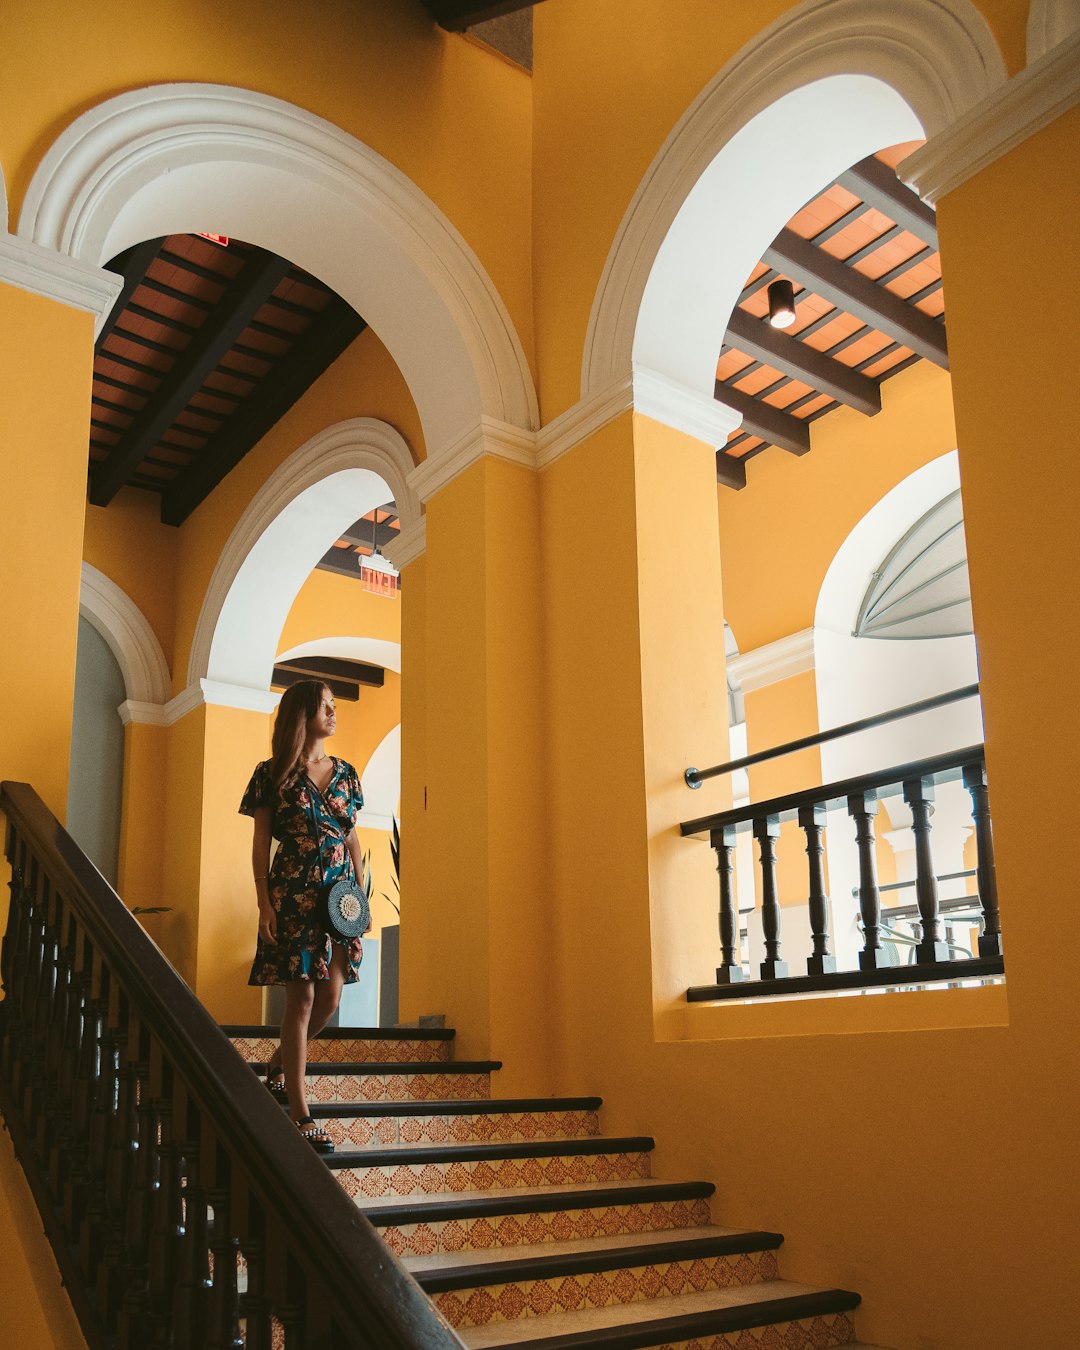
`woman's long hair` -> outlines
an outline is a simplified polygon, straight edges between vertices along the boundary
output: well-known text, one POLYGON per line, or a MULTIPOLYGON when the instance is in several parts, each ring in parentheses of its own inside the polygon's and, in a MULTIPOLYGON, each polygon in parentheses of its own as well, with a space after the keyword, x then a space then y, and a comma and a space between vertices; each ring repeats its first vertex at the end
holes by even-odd
POLYGON ((328 688, 323 681, 305 680, 294 684, 284 691, 279 704, 273 731, 272 742, 271 778, 274 788, 279 791, 290 784, 300 770, 300 760, 305 742, 308 723, 319 711, 328 688))

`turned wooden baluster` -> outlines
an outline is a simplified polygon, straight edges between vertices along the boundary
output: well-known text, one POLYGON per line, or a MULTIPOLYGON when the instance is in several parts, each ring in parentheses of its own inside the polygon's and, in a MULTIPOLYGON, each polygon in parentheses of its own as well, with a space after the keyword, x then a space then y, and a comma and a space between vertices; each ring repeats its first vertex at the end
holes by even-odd
MULTIPOLYGON (((129 1261, 134 1266, 142 1266, 148 1279, 148 1250, 157 1193, 160 1185, 160 1171, 157 1153, 158 1129, 158 1114, 154 1102, 147 1097, 139 1100, 137 1108, 137 1145, 132 1182, 128 1192, 125 1221, 125 1243, 129 1261)), ((140 1075, 144 1085, 148 1072, 148 1065, 139 1065, 140 1075)))
POLYGON ((192 1145, 186 1149, 186 1183, 183 1189, 184 1217, 184 1234, 181 1250, 178 1280, 174 1296, 172 1324, 174 1350, 204 1350, 207 1340, 209 1301, 212 1285, 209 1257, 209 1225, 207 1192, 198 1184, 198 1150, 192 1145))
POLYGON ((760 964, 760 976, 761 980, 785 978, 788 974, 788 964, 780 958, 781 945, 780 934, 780 909, 778 896, 776 872, 776 842, 780 833, 780 822, 778 816, 767 816, 753 820, 753 833, 759 844, 762 881, 762 919, 766 953, 766 960, 760 964))
POLYGON ((213 1260, 213 1283, 209 1302, 207 1350, 243 1350, 244 1342, 239 1323, 239 1295, 237 1279, 237 1263, 240 1250, 239 1238, 231 1233, 228 1218, 228 1194, 224 1191, 214 1191, 211 1196, 213 1212, 213 1228, 210 1246, 213 1260))
POLYGON ((916 946, 916 963, 921 964, 945 962, 950 959, 949 949, 944 940, 940 915, 938 891, 930 840, 934 790, 932 780, 920 778, 906 781, 903 785, 903 796, 912 813, 912 827, 915 839, 916 867, 916 895, 922 928, 922 939, 916 946))
POLYGON ((985 764, 981 762, 963 767, 963 783, 972 798, 972 812, 975 825, 977 853, 977 883, 984 920, 983 932, 979 935, 978 946, 980 957, 1002 957, 1003 952, 992 829, 985 764))
POLYGON ((149 1286, 156 1326, 161 1318, 167 1324, 171 1316, 172 1299, 177 1277, 181 1243, 184 1236, 184 1219, 180 1184, 181 1148, 176 1142, 167 1142, 158 1146, 160 1184, 155 1196, 154 1213, 149 1245, 149 1286))
POLYGON ((303 1308, 298 1304, 293 1303, 280 1306, 278 1316, 283 1328, 284 1338, 284 1350, 308 1350, 305 1341, 303 1308))
POLYGON ((242 1248, 247 1264, 247 1289, 240 1299, 240 1309, 244 1322, 244 1350, 271 1350, 272 1342, 270 1307, 266 1294, 264 1243, 253 1239, 243 1240, 242 1248))
POLYGON ((882 945, 880 892, 877 879, 876 852, 873 821, 878 812, 878 803, 875 792, 870 791, 849 796, 847 803, 848 812, 855 822, 859 864, 859 901, 864 930, 864 950, 859 953, 859 963, 861 970, 886 968, 889 963, 882 945))
MULTIPOLYGON (((16 848, 11 843, 8 853, 9 861, 12 865, 12 874, 8 884, 10 898, 7 922, 0 950, 0 977, 10 999, 13 988, 13 971, 17 970, 17 955, 23 939, 23 929, 27 916, 28 903, 23 865, 15 861, 16 848)), ((4 1007, 5 1019, 10 1016, 12 1004, 4 1007)))
POLYGON ((808 975, 821 975, 837 971, 836 958, 830 952, 828 897, 825 886, 823 837, 826 819, 825 807, 821 805, 800 808, 798 815, 799 826, 805 831, 809 881, 808 904, 813 946, 812 954, 807 958, 808 975))
POLYGON ((732 984, 742 981, 745 977, 741 962, 737 909, 733 879, 733 858, 736 841, 735 827, 727 826, 710 831, 711 845, 716 852, 719 881, 719 924, 722 958, 721 965, 716 971, 717 984, 732 984))

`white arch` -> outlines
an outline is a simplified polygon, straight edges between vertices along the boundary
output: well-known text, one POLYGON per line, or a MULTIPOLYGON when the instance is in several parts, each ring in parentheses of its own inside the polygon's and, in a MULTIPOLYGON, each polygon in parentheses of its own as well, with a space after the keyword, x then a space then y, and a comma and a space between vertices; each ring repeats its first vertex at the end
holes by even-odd
POLYGON ((1080 0, 1031 0, 1028 19, 1026 39, 1026 55, 1029 65, 1080 29, 1080 0))
POLYGON ((277 661, 281 662, 313 656, 324 656, 363 662, 381 666, 396 673, 401 674, 401 645, 388 640, 357 636, 340 636, 317 639, 300 644, 278 654, 277 661))
POLYGON ((79 612, 101 635, 116 659, 122 672, 127 701, 160 705, 170 697, 170 674, 164 653, 148 621, 135 603, 122 589, 95 567, 84 561, 82 565, 79 612))
POLYGON ((197 687, 200 680, 267 691, 280 633, 289 609, 302 584, 333 539, 360 516, 393 495, 404 528, 420 519, 420 505, 406 478, 414 463, 406 441, 392 426, 375 419, 357 417, 324 429, 293 453, 260 488, 233 529, 217 563, 200 612, 189 661, 188 685, 197 687))
POLYGON ((281 99, 229 86, 196 83, 160 85, 125 93, 88 110, 61 133, 35 172, 21 213, 18 235, 97 266, 136 241, 174 232, 213 230, 243 238, 279 253, 321 278, 365 317, 400 367, 418 406, 429 454, 436 455, 485 415, 530 431, 537 426, 536 398, 524 353, 502 301, 473 251, 443 213, 397 168, 341 128, 281 99))
POLYGON ((892 543, 898 540, 932 507, 950 493, 960 488, 958 452, 954 449, 918 468, 890 490, 857 522, 833 557, 819 590, 814 619, 815 631, 825 630, 851 636, 856 625, 860 605, 875 569, 892 543))
POLYGON ((969 0, 807 0, 774 22, 732 59, 700 95, 668 137, 637 190, 612 245, 592 307, 583 356, 581 391, 584 399, 633 378, 635 392, 680 394, 700 413, 711 400, 716 361, 725 325, 745 277, 784 221, 837 172, 884 144, 939 132, 1007 79, 1004 64, 987 24, 969 0))
POLYGON ((401 729, 400 724, 391 729, 373 752, 366 765, 359 766, 364 796, 364 807, 357 820, 358 826, 390 830, 393 816, 397 813, 401 787, 401 729))

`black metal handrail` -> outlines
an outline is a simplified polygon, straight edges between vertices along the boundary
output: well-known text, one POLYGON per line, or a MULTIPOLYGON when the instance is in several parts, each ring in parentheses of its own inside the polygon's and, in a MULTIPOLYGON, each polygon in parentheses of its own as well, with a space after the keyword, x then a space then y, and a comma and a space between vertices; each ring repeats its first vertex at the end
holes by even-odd
POLYGON ((971 797, 977 849, 978 902, 982 910, 983 930, 979 938, 979 956, 968 968, 976 977, 1001 975, 1004 968, 984 748, 977 745, 683 822, 682 835, 706 835, 717 855, 721 957, 715 985, 696 987, 687 992, 691 1000, 864 987, 888 983, 882 937, 881 888, 878 883, 873 823, 880 799, 900 792, 911 811, 916 855, 916 899, 923 937, 916 946, 916 963, 904 978, 908 982, 956 979, 944 933, 931 844, 931 816, 936 786, 960 779, 971 797), (854 824, 859 861, 859 905, 865 941, 857 973, 839 971, 830 949, 829 902, 825 887, 824 844, 827 812, 843 806, 854 824), (776 848, 783 821, 796 820, 805 834, 808 863, 808 905, 813 946, 805 976, 791 976, 782 958, 776 848), (761 905, 766 954, 757 983, 744 980, 737 921, 733 856, 739 834, 751 829, 760 849, 761 905))
POLYGON ((809 735, 789 742, 705 769, 687 768, 684 775, 688 788, 699 789, 705 780, 819 745, 846 736, 858 733, 976 696, 979 692, 979 684, 975 683, 894 709, 809 735))
POLYGON ((321 1161, 303 1141, 203 1006, 28 784, 0 784, 0 806, 7 818, 12 901, 0 959, 5 994, 0 1021, 0 1102, 88 1345, 126 1350, 161 1344, 182 1350, 239 1343, 241 1318, 249 1350, 269 1350, 274 1320, 291 1348, 376 1350, 450 1350, 462 1343, 321 1161), (246 1267, 247 1291, 241 1299, 237 1273, 246 1267))

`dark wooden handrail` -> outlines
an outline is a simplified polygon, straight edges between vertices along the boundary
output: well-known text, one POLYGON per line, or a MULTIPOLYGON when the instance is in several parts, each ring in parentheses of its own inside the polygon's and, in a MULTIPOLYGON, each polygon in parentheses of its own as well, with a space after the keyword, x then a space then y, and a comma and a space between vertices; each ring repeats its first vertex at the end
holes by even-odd
MULTIPOLYGON (((334 1327, 333 1345, 368 1350, 450 1350, 462 1343, 315 1153, 299 1139, 297 1132, 190 989, 29 785, 6 781, 0 785, 0 806, 9 823, 9 857, 13 839, 44 874, 108 972, 111 999, 123 996, 172 1069, 173 1080, 212 1127, 218 1150, 225 1149, 236 1182, 238 1174, 271 1223, 283 1232, 289 1261, 305 1271, 311 1297, 322 1301, 321 1324, 334 1327)), ((7 996, 0 1007, 9 1006, 20 972, 8 971, 7 996)), ((330 1346, 324 1336, 303 1341, 304 1346, 330 1346)))
POLYGON ((679 828, 684 836, 698 835, 725 827, 732 827, 738 832, 749 830, 756 818, 774 816, 783 821, 797 818, 800 808, 818 806, 828 808, 841 804, 849 797, 861 793, 876 792, 879 796, 894 795, 900 791, 902 782, 918 778, 933 778, 938 784, 959 779, 964 766, 984 759, 984 746, 976 745, 901 765, 795 792, 684 822, 679 828))
POLYGON ((979 692, 979 684, 975 683, 894 709, 819 732, 706 769, 688 768, 683 775, 688 786, 693 789, 699 789, 705 780, 819 745, 835 739, 861 732, 976 696, 979 692))

